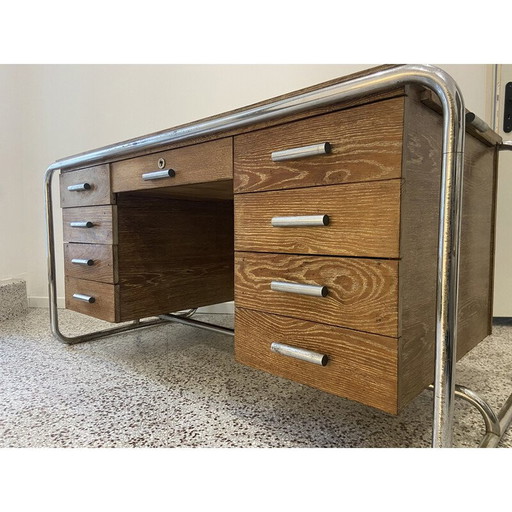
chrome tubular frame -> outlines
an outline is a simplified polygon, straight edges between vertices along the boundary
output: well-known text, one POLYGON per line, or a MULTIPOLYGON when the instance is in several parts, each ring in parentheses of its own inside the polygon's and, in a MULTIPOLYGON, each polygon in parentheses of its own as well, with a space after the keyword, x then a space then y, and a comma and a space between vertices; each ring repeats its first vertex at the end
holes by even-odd
POLYGON ((179 128, 159 132, 59 160, 48 167, 45 175, 48 267, 51 329, 56 337, 66 343, 78 343, 166 321, 166 316, 150 321, 137 321, 133 324, 76 337, 66 337, 59 332, 58 321, 55 264, 55 249, 53 223, 52 179, 56 171, 80 166, 84 167, 127 157, 146 149, 155 150, 172 142, 184 141, 202 135, 213 134, 306 110, 385 91, 411 84, 421 85, 431 90, 438 96, 442 106, 443 127, 439 237, 437 284, 436 337, 436 356, 434 394, 433 447, 451 447, 452 438, 455 386, 455 361, 456 347, 459 255, 464 145, 465 137, 465 113, 463 97, 454 79, 441 69, 427 65, 401 65, 309 92, 179 128))

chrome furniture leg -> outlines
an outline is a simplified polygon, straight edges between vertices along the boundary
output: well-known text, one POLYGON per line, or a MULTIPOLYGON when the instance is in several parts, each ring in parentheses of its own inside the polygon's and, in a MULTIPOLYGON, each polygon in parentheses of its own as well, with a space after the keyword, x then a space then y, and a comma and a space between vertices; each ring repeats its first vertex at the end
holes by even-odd
POLYGON ((441 101, 443 120, 440 209, 438 241, 436 332, 435 344, 436 348, 434 394, 434 413, 432 446, 437 447, 451 447, 452 438, 455 388, 455 375, 459 258, 464 145, 465 137, 465 113, 463 97, 454 79, 438 67, 425 65, 402 65, 319 89, 183 127, 159 132, 59 160, 49 167, 46 174, 46 201, 50 311, 52 330, 57 337, 66 343, 85 341, 148 325, 138 322, 131 326, 116 328, 73 338, 62 336, 57 327, 55 260, 51 192, 51 177, 56 170, 102 163, 117 158, 125 158, 144 149, 156 149, 167 144, 240 127, 317 107, 376 93, 411 84, 423 86, 433 91, 441 101))

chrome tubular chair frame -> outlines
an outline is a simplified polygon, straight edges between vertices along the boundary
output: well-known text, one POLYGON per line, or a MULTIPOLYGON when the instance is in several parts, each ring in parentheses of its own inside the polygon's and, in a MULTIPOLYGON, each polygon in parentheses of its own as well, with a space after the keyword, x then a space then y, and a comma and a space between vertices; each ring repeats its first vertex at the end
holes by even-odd
MULTIPOLYGON (((452 439, 455 389, 455 377, 459 259, 464 144, 465 140, 465 113, 463 97, 454 79, 441 69, 427 65, 402 65, 263 105, 183 127, 159 132, 59 160, 48 167, 45 176, 48 270, 51 328, 54 335, 64 343, 79 343, 134 329, 156 325, 168 321, 177 321, 174 315, 165 315, 155 320, 136 321, 132 324, 74 337, 66 337, 59 331, 57 305, 52 192, 52 178, 57 170, 102 163, 118 158, 124 158, 144 149, 156 149, 172 142, 182 141, 202 135, 212 134, 314 108, 389 90, 411 84, 421 85, 431 90, 438 96, 442 106, 443 122, 443 151, 441 174, 441 188, 438 246, 435 377, 434 390, 433 447, 452 447, 452 439)), ((500 417, 509 423, 512 400, 508 399, 508 409, 500 417)), ((196 321, 181 318, 192 326, 196 321)), ((508 144, 504 144, 501 149, 509 149, 508 144)))

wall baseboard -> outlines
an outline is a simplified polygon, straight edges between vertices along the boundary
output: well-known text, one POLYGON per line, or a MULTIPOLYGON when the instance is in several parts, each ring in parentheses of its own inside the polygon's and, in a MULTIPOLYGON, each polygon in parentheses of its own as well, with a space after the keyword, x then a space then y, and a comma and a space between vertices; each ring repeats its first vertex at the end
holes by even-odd
MULTIPOLYGON (((198 313, 219 314, 234 314, 234 302, 229 302, 202 307, 198 309, 198 313)), ((28 298, 28 306, 32 308, 49 308, 49 301, 48 297, 38 297, 32 296, 28 298)), ((57 306, 62 309, 65 308, 65 300, 62 296, 57 299, 57 306)))

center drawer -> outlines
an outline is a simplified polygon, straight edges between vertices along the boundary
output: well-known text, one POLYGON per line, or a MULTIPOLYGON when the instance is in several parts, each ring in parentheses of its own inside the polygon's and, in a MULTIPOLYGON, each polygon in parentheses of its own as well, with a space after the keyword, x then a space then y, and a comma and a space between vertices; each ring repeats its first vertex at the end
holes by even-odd
POLYGON ((302 319, 391 336, 398 336, 398 261, 356 258, 305 256, 237 252, 235 258, 235 302, 237 306, 302 319))
POLYGON ((390 258, 399 258, 400 179, 386 181, 362 183, 235 195, 235 251, 246 251, 390 258))
POLYGON ((181 185, 204 183, 232 180, 233 176, 233 158, 232 137, 193 145, 116 162, 111 164, 112 174, 112 189, 114 193, 141 190, 148 190, 181 185))

